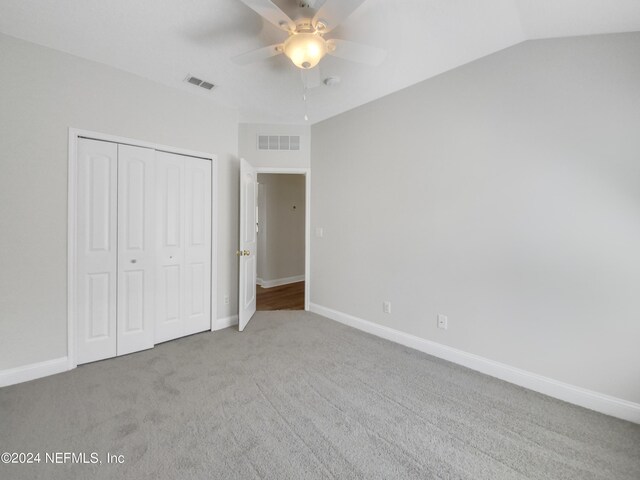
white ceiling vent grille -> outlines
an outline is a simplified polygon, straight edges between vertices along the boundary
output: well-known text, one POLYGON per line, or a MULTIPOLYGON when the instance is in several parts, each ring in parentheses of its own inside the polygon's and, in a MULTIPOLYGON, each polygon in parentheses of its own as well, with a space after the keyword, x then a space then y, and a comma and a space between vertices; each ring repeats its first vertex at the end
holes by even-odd
POLYGON ((267 135, 258 135, 258 150, 300 150, 300 136, 289 136, 267 135))
POLYGON ((186 82, 191 84, 202 88, 208 90, 212 90, 215 86, 213 83, 206 81, 190 75, 188 75, 185 79, 186 82))

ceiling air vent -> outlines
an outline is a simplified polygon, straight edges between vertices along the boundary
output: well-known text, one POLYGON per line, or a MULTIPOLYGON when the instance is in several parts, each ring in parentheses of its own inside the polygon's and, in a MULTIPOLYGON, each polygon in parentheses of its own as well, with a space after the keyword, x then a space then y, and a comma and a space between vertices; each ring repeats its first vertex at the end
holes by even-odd
POLYGON ((300 136, 290 136, 268 135, 258 135, 258 143, 257 141, 258 150, 300 150, 300 136))
POLYGON ((188 75, 185 79, 186 82, 199 87, 203 88, 207 90, 212 90, 215 86, 213 83, 206 81, 190 75, 188 75))

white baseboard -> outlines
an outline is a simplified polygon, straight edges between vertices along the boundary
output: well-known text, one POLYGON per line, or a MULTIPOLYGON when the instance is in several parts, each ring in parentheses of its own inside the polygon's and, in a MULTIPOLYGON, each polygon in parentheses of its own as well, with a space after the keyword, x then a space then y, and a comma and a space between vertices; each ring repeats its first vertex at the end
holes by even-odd
POLYGON ((270 288, 274 287, 288 284, 301 282, 305 280, 305 274, 301 275, 271 280, 264 280, 261 278, 256 279, 257 284, 264 288, 270 288))
POLYGON ((67 356, 59 358, 45 361, 0 371, 0 387, 3 387, 32 380, 70 370, 67 356))
MULTIPOLYGON (((73 367, 66 356, 60 358, 45 361, 0 371, 0 387, 3 387, 36 379, 55 374, 60 373, 73 369, 73 367)), ((228 317, 218 318, 215 323, 214 331, 230 327, 238 324, 238 316, 234 315, 228 317)))
POLYGON ((425 339, 319 305, 311 303, 310 310, 315 313, 360 330, 466 367, 549 396, 605 414, 640 424, 640 404, 618 398, 572 385, 533 373, 425 339))
POLYGON ((218 318, 215 323, 215 325, 212 331, 215 331, 227 328, 238 324, 238 315, 233 315, 226 317, 218 318))

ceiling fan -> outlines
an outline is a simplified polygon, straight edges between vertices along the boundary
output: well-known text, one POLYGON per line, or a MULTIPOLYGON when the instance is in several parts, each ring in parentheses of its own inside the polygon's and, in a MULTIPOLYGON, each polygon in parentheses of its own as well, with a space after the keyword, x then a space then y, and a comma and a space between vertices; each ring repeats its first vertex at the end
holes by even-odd
POLYGON ((366 0, 327 0, 316 10, 312 7, 321 0, 299 0, 297 14, 293 20, 270 0, 240 0, 245 4, 278 28, 288 33, 288 37, 281 43, 268 46, 239 55, 232 59, 236 64, 244 65, 282 54, 288 57, 296 67, 305 70, 313 69, 326 54, 344 59, 374 66, 381 64, 386 55, 386 50, 340 39, 327 39, 323 37, 341 23, 366 0))

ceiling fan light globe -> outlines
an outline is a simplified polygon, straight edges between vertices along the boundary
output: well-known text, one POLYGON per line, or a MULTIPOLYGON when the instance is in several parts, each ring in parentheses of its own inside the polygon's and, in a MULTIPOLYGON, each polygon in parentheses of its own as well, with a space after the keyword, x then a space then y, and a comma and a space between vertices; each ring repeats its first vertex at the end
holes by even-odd
POLYGON ((284 53, 298 68, 307 69, 314 68, 327 53, 327 45, 325 40, 319 35, 315 33, 297 33, 289 37, 284 44, 284 53))

